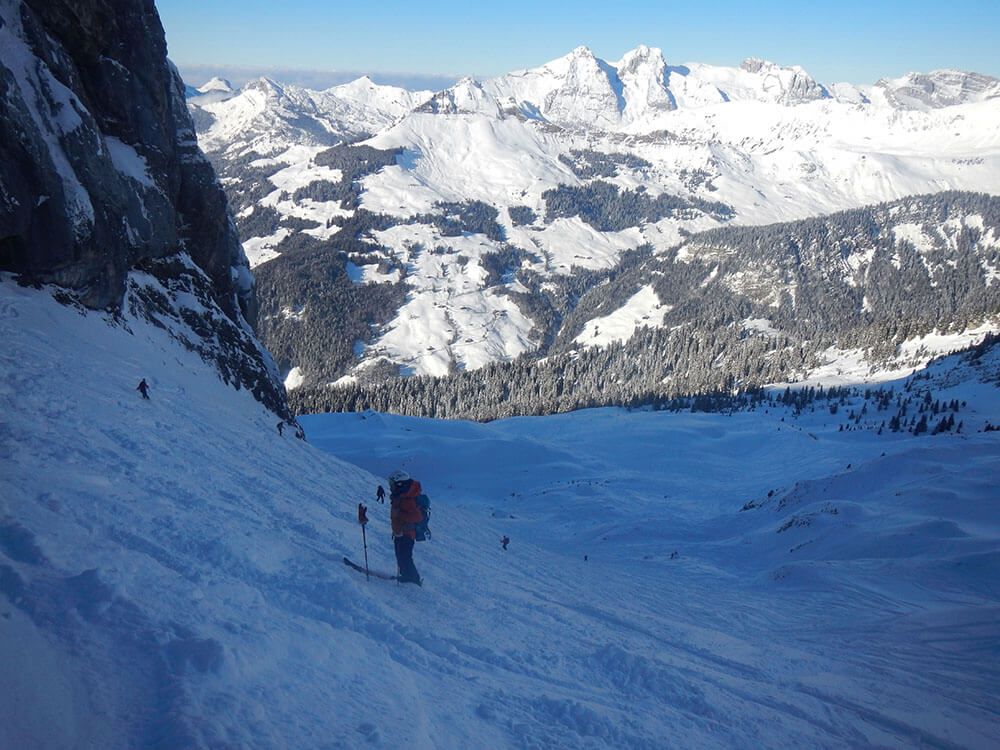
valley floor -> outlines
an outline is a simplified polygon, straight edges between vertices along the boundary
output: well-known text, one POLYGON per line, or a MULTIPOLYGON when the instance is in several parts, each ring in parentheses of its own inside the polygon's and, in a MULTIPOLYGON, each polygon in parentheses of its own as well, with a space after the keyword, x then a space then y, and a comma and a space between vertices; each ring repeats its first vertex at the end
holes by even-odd
POLYGON ((991 747, 1000 737, 1000 668, 1000 545, 995 482, 1000 473, 1000 447, 993 432, 963 437, 906 438, 839 432, 829 414, 792 420, 789 414, 666 414, 611 409, 476 425, 365 414, 311 416, 304 421, 313 443, 383 476, 398 465, 423 480, 434 501, 434 539, 416 550, 427 585, 417 617, 435 631, 426 671, 440 658, 472 684, 463 697, 438 695, 436 719, 458 727, 466 714, 497 733, 490 746, 545 747, 991 747), (512 540, 506 553, 499 548, 502 533, 512 540), (739 511, 750 500, 762 507, 739 511))

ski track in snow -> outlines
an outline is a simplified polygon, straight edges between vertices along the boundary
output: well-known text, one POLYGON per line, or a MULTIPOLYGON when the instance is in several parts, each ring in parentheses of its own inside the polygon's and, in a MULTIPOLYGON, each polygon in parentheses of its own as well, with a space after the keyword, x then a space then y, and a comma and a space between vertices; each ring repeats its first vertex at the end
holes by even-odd
POLYGON ((961 384, 941 395, 968 400, 966 434, 929 437, 840 432, 825 410, 793 420, 785 409, 729 416, 601 410, 479 424, 360 414, 304 417, 310 444, 276 434, 276 418, 158 330, 136 319, 116 326, 52 302, 47 293, 0 286, 0 410, 0 659, 16 668, 0 671, 0 716, 0 747, 365 747, 470 748, 995 747, 1000 739, 1000 543, 995 484, 1000 472, 999 434, 972 431, 1000 413, 997 387, 961 384), (356 502, 369 505, 368 552, 373 570, 394 569, 386 506, 371 497, 389 471, 401 466, 421 480, 432 499, 434 539, 415 549, 424 588, 366 579, 340 562, 342 555, 363 561, 356 502), (150 383, 150 402, 133 390, 142 376, 150 383))

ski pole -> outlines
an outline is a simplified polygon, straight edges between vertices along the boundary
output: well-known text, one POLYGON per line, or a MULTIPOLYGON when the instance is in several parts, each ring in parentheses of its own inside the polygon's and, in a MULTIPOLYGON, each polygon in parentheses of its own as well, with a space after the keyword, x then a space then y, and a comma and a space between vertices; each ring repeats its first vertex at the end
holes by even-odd
POLYGON ((362 529, 364 552, 366 580, 370 580, 370 575, 369 571, 367 550, 366 531, 365 527, 368 522, 367 511, 367 507, 360 503, 358 504, 358 519, 362 529))

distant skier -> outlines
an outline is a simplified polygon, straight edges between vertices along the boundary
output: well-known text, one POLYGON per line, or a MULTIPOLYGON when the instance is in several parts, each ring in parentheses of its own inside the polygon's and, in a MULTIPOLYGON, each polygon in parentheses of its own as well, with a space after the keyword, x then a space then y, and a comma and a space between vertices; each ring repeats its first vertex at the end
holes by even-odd
POLYGON ((396 470, 389 476, 390 494, 390 518, 400 582, 421 585, 421 580, 413 561, 412 553, 416 538, 416 526, 424 519, 416 498, 423 492, 420 483, 401 470, 396 470))
POLYGON ((376 496, 378 502, 383 503, 385 498, 385 491, 382 485, 380 483, 377 487, 376 496))
POLYGON ((284 422, 280 421, 277 424, 277 431, 279 435, 279 436, 283 436, 284 422))
POLYGON ((148 391, 149 387, 144 378, 140 382, 136 389, 136 390, 140 391, 143 399, 149 400, 148 391))
POLYGON ((501 539, 500 541, 502 548, 502 549, 506 551, 510 540, 508 536, 504 535, 501 539))

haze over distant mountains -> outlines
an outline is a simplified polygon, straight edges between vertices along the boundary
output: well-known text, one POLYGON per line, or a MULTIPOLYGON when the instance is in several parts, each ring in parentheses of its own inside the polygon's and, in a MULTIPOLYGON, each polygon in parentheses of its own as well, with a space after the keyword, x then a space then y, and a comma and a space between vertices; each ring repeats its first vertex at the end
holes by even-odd
MULTIPOLYGON (((763 375, 791 378, 831 344, 928 333, 935 321, 908 316, 894 334, 873 332, 902 310, 896 299, 873 303, 871 280, 901 270, 914 290, 950 289, 947 303, 933 304, 940 325, 962 327, 993 319, 998 221, 995 200, 943 191, 997 192, 1000 169, 1000 81, 980 74, 948 70, 914 73, 865 86, 818 82, 803 69, 750 58, 737 67, 668 63, 660 50, 640 45, 617 61, 604 61, 583 46, 545 65, 482 81, 466 78, 435 92, 381 86, 366 78, 318 91, 263 78, 231 91, 218 81, 188 99, 201 142, 223 178, 262 297, 261 334, 282 367, 288 388, 337 382, 342 389, 392 381, 398 375, 454 375, 522 357, 533 359, 628 343, 641 328, 665 331, 689 324, 689 335, 714 335, 709 310, 726 298, 726 323, 805 353, 776 372, 759 361, 745 369, 744 385, 763 375), (765 234, 725 238, 727 253, 702 252, 706 230, 801 220, 922 194, 949 195, 836 218, 823 224, 822 261, 810 268, 793 252, 790 277, 780 281, 764 269, 770 261, 751 251, 765 234), (843 317, 826 329, 792 330, 807 288, 811 294, 845 295, 843 317), (623 317, 636 321, 610 340, 592 320, 623 317), (594 303, 596 290, 629 270, 632 285, 594 303), (972 263, 978 278, 945 282, 940 269, 972 263)), ((805 225, 780 233, 797 247, 819 227, 805 225)), ((670 361, 672 342, 658 341, 658 359, 670 361)))
POLYGON ((185 81, 198 82, 219 78, 230 81, 235 87, 239 88, 256 79, 264 77, 314 90, 320 90, 347 83, 362 77, 368 77, 380 84, 416 90, 432 89, 440 90, 453 84, 463 76, 444 74, 422 74, 402 72, 370 71, 358 70, 348 71, 252 66, 199 64, 177 64, 178 69, 185 81))

